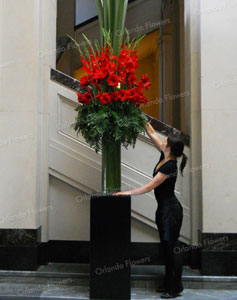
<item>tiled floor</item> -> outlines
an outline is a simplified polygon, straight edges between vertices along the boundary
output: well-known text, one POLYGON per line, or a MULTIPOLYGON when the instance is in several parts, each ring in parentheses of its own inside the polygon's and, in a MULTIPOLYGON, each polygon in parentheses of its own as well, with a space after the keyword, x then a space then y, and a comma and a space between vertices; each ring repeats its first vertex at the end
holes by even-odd
MULTIPOLYGON (((9 299, 13 300, 20 299, 27 299, 34 300, 39 299, 44 300, 48 299, 69 300, 76 300, 89 299, 89 286, 80 287, 82 286, 47 286, 38 284, 38 285, 30 285, 8 284, 3 285, 1 282, 0 287, 0 299, 9 299)), ((185 289, 180 297, 175 298, 181 300, 237 300, 237 290, 201 290, 185 289)), ((139 299, 145 300, 149 300, 153 299, 155 300, 162 299, 158 296, 161 294, 156 293, 154 289, 132 288, 131 293, 131 300, 139 299)))
MULTIPOLYGON (((237 289, 235 290, 202 290, 186 289, 182 292, 182 296, 176 298, 174 299, 185 300, 212 300, 210 299, 217 300, 237 300, 237 289)), ((132 290, 131 297, 132 295, 131 299, 153 299, 157 300, 158 299, 162 299, 158 296, 161 295, 157 293, 153 290, 149 289, 150 290, 144 289, 134 289, 136 290, 132 290)))
MULTIPOLYGON (((48 299, 55 300, 76 300, 89 299, 89 264, 83 264, 49 263, 47 266, 42 266, 36 271, 8 271, 0 270, 0 300, 7 299, 14 300, 18 299, 31 300, 44 300, 48 299)), ((184 286, 185 288, 181 296, 174 299, 185 300, 237 300, 237 278, 208 278, 202 277, 198 271, 185 267, 183 272, 184 286)), ((155 291, 155 287, 157 282, 157 278, 162 278, 164 274, 164 266, 137 266, 132 268, 131 285, 131 300, 140 299, 147 300, 156 299, 161 299, 160 294, 155 291)))

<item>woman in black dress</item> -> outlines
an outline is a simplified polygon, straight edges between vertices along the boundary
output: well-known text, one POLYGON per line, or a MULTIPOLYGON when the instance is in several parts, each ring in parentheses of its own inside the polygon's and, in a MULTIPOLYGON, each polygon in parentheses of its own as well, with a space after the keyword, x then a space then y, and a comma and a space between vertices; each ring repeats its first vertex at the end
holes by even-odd
POLYGON ((180 168, 181 176, 188 157, 183 153, 184 145, 183 141, 176 134, 170 134, 163 142, 159 139, 150 123, 146 123, 145 128, 146 132, 153 142, 156 147, 162 154, 153 171, 153 179, 146 185, 127 191, 113 193, 113 195, 136 195, 146 193, 154 189, 155 197, 158 203, 158 207, 155 215, 155 219, 159 232, 161 243, 163 249, 165 261, 165 276, 164 285, 156 290, 159 292, 164 292, 161 296, 161 298, 168 299, 178 297, 183 290, 182 279, 182 260, 180 251, 177 251, 178 243, 183 217, 183 209, 174 192, 178 172, 177 169, 177 157, 183 156, 180 168))

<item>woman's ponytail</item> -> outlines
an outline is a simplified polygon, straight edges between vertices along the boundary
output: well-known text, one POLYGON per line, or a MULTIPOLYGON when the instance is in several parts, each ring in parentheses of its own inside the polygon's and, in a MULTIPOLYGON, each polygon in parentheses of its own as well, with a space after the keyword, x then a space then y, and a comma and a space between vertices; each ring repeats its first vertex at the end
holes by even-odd
POLYGON ((182 139, 179 135, 171 133, 171 134, 168 135, 167 144, 167 146, 171 148, 171 154, 175 156, 176 157, 181 157, 182 155, 182 161, 180 165, 180 170, 182 177, 183 175, 183 170, 186 164, 188 158, 187 157, 183 151, 184 149, 184 143, 182 139))
POLYGON ((182 156, 183 156, 182 159, 180 166, 180 170, 182 177, 183 175, 183 170, 185 166, 187 161, 187 157, 183 151, 182 156))

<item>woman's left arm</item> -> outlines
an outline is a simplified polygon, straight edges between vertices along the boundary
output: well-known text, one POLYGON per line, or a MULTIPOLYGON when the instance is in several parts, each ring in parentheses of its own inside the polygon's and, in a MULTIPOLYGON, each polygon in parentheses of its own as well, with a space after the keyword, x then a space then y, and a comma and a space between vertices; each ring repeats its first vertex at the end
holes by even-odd
POLYGON ((168 176, 160 172, 158 172, 154 178, 147 184, 137 188, 131 190, 120 192, 113 193, 112 195, 136 195, 143 194, 149 192, 162 183, 168 176))

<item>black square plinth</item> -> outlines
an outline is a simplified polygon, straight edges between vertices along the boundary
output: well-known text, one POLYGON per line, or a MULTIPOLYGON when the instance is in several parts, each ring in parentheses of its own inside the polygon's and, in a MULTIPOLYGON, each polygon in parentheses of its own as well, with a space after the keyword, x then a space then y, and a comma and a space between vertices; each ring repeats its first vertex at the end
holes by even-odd
POLYGON ((131 288, 130 281, 131 268, 130 263, 131 226, 131 196, 123 196, 102 195, 98 196, 91 196, 90 220, 90 299, 130 299, 131 288))

